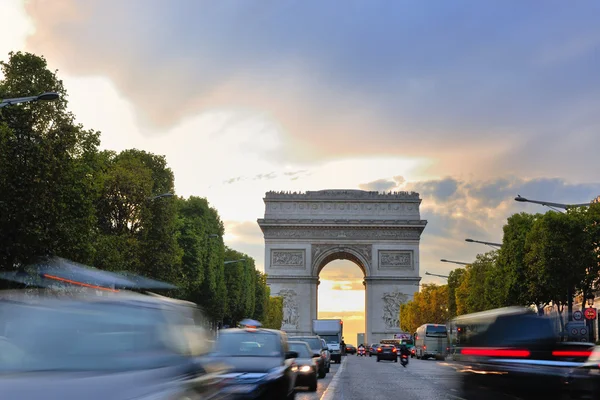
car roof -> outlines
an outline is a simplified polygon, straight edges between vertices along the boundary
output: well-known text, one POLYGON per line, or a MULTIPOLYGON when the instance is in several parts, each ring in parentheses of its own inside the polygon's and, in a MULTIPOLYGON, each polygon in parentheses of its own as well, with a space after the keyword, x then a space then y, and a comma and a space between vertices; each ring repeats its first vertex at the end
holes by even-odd
POLYGON ((263 328, 229 328, 227 329, 223 329, 219 330, 219 334, 230 334, 253 333, 266 333, 275 334, 279 336, 283 335, 283 332, 279 330, 263 328))

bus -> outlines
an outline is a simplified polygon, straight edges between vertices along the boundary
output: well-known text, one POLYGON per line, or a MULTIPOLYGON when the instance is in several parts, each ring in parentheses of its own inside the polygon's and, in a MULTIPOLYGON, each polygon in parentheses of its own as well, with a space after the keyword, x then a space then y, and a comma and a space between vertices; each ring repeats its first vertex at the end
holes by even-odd
POLYGON ((445 359, 449 351, 448 334, 446 325, 438 324, 424 324, 417 329, 414 340, 415 346, 415 354, 418 359, 434 358, 439 359, 445 359))

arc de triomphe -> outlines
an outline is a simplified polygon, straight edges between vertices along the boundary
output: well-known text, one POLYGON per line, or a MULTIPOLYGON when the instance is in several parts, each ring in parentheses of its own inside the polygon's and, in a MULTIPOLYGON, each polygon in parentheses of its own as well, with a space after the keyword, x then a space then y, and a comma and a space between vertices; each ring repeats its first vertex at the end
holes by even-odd
POLYGON ((265 216, 257 221, 263 232, 265 241, 265 269, 272 296, 282 296, 284 300, 284 319, 282 329, 293 335, 311 335, 313 319, 317 319, 317 297, 318 277, 322 268, 331 261, 338 259, 350 260, 359 266, 365 275, 366 305, 366 340, 370 343, 392 337, 393 333, 399 332, 399 308, 401 303, 409 301, 418 289, 419 278, 419 240, 427 222, 420 219, 419 207, 421 200, 418 193, 398 192, 383 194, 376 192, 356 190, 322 190, 303 193, 267 192, 265 198, 265 216))

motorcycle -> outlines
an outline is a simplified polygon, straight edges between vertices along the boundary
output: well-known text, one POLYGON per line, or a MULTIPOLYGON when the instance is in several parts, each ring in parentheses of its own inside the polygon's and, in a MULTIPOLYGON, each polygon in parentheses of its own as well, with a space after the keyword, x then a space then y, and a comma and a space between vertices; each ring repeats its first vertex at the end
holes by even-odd
POLYGON ((405 354, 401 355, 401 365, 405 368, 409 361, 408 359, 408 355, 403 355, 405 354))
POLYGON ((366 358, 366 352, 365 348, 359 348, 357 352, 357 355, 360 356, 365 356, 366 358))

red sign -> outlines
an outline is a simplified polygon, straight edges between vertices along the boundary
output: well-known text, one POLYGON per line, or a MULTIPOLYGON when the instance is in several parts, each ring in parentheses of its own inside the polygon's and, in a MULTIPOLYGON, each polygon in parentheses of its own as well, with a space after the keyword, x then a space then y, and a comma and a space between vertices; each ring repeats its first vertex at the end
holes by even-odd
POLYGON ((586 308, 584 314, 586 319, 591 320, 592 320, 596 319, 597 315, 596 309, 594 308, 586 308))

